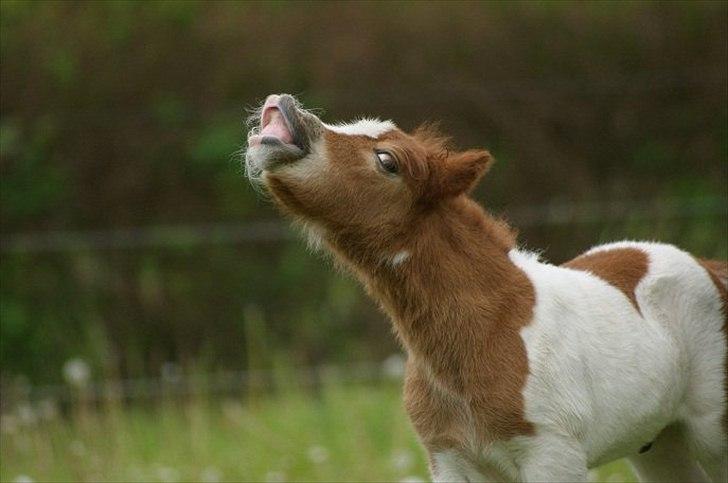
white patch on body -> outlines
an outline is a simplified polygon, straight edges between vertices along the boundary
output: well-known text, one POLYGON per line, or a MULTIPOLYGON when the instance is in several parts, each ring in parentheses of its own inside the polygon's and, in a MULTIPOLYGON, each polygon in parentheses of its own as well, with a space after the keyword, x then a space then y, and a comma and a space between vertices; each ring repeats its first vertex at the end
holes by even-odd
POLYGON ((528 275, 536 293, 533 321, 521 330, 529 363, 529 373, 524 391, 525 417, 537 427, 535 436, 523 438, 521 476, 524 480, 581 477, 581 471, 624 456, 633 455, 668 425, 676 422, 685 424, 692 444, 713 453, 725 449, 725 437, 722 433, 721 419, 726 409, 724 386, 726 349, 720 296, 705 270, 688 254, 672 246, 653 243, 621 242, 594 248, 590 252, 621 248, 635 248, 645 252, 649 259, 649 269, 634 291, 641 315, 621 291, 590 273, 547 264, 517 250, 510 251, 510 259, 528 275))
POLYGON ((408 250, 401 250, 391 257, 389 263, 392 267, 396 267, 400 265, 406 261, 411 255, 408 250))
POLYGON ((364 118, 351 123, 330 125, 324 124, 325 127, 330 130, 340 134, 351 135, 363 135, 375 139, 385 133, 393 130, 398 127, 390 120, 382 121, 378 119, 364 118))

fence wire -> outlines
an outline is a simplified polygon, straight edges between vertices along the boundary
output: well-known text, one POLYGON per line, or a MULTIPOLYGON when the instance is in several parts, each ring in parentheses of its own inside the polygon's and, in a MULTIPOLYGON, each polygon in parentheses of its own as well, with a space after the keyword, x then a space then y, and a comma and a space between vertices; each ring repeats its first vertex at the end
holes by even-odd
POLYGON ((270 391, 283 387, 315 388, 327 384, 372 383, 386 381, 400 383, 404 375, 405 359, 402 354, 394 354, 380 363, 366 362, 338 365, 324 365, 298 368, 293 370, 259 370, 221 371, 184 374, 177 368, 172 371, 163 369, 160 377, 150 377, 96 381, 69 381, 65 384, 31 385, 22 378, 3 384, 0 401, 0 407, 9 408, 25 403, 42 404, 50 401, 54 404, 72 403, 80 398, 89 403, 98 403, 109 400, 155 401, 164 398, 182 398, 200 395, 244 395, 251 391, 270 391))
MULTIPOLYGON (((215 224, 156 226, 122 229, 82 231, 55 231, 7 235, 0 238, 0 253, 34 253, 146 248, 175 248, 201 245, 280 242, 292 239, 295 235, 284 221, 258 221, 236 224, 215 224)), ((637 220, 691 218, 703 216, 717 216, 728 217, 728 198, 695 198, 652 201, 617 201, 574 204, 563 202, 498 209, 492 211, 505 215, 515 227, 526 228, 538 226, 597 223, 624 220, 637 220)))

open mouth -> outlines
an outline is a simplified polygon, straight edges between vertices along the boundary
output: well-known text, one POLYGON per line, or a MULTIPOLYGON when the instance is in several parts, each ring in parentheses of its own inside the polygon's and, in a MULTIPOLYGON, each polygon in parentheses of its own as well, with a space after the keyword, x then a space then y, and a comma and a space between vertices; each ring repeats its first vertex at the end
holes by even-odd
POLYGON ((291 98, 286 95, 267 101, 261 114, 259 131, 248 138, 248 146, 268 146, 288 151, 292 154, 303 155, 306 149, 305 136, 304 130, 296 114, 296 109, 291 98))
POLYGON ((302 109, 294 97, 287 94, 276 94, 268 96, 263 106, 257 126, 248 136, 248 148, 245 155, 247 170, 251 173, 259 173, 303 159, 310 153, 312 141, 318 138, 321 133, 321 123, 317 117, 302 109))
POLYGON ((249 146, 254 146, 264 144, 270 144, 274 145, 283 144, 295 146, 293 139, 292 129, 278 106, 266 106, 262 112, 259 132, 249 137, 248 142, 249 146))

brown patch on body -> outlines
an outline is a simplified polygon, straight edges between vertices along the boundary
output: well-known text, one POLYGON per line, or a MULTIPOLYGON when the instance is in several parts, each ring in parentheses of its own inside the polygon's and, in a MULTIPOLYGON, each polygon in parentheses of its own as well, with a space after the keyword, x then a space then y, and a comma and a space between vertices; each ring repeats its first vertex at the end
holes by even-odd
POLYGON ((344 136, 327 132, 327 148, 333 169, 359 173, 358 185, 367 185, 365 168, 353 166, 347 152, 370 152, 373 146, 394 152, 401 164, 402 179, 410 197, 385 210, 378 204, 360 204, 360 210, 374 210, 371 217, 377 220, 366 231, 350 226, 338 226, 331 230, 329 238, 331 249, 355 271, 371 296, 380 303, 393 322, 395 332, 407 350, 409 357, 404 399, 408 413, 421 439, 430 452, 451 448, 462 450, 533 433, 534 427, 525 418, 522 392, 529 371, 526 349, 518 331, 532 320, 535 290, 525 274, 511 262, 508 253, 515 245, 515 236, 506 224, 489 216, 480 206, 465 195, 493 162, 485 150, 451 154, 443 147, 444 139, 436 137, 429 129, 422 129, 413 138, 398 131, 388 132, 375 141, 364 136, 344 136), (411 255, 407 261, 395 269, 381 262, 381 254, 393 252, 405 248, 411 255), (382 223, 390 217, 401 221, 396 224, 382 223))
POLYGON ((728 262, 716 260, 697 259, 698 263, 705 269, 719 292, 724 302, 724 311, 728 305, 728 289, 726 288, 728 284, 728 262))
MULTIPOLYGON (((723 261, 700 259, 696 260, 707 272, 716 288, 722 300, 722 309, 724 318, 723 331, 728 343, 728 262, 723 261)), ((726 399, 728 402, 728 355, 727 353, 725 364, 725 381, 726 399)), ((728 409, 724 415, 723 423, 725 432, 728 433, 728 409)))
POLYGON ((564 267, 589 272, 610 284, 621 291, 629 300, 639 313, 640 309, 635 294, 635 288, 648 271, 649 259, 645 252, 636 248, 616 248, 607 249, 579 256, 563 264, 564 267))
MULTIPOLYGON (((506 224, 493 218, 467 195, 493 162, 486 150, 455 151, 448 148, 447 139, 426 127, 409 135, 395 128, 375 139, 364 135, 345 135, 321 127, 311 144, 316 148, 304 158, 265 173, 264 182, 281 208, 320 230, 323 242, 335 255, 338 261, 352 271, 389 316, 396 334, 409 354, 404 396, 408 414, 430 455, 448 448, 473 461, 492 443, 535 433, 534 425, 526 419, 523 392, 529 372, 527 352, 519 331, 532 321, 536 295, 531 281, 507 256, 515 244, 515 236, 506 224), (396 174, 377 165, 376 151, 384 148, 398 160, 396 174), (392 261, 406 250, 405 261, 392 261)), ((639 312, 634 290, 649 268, 648 254, 636 248, 615 248, 583 255, 563 265, 568 268, 590 272, 620 290, 639 312)), ((726 289, 720 281, 728 278, 728 268, 724 263, 702 260, 726 305, 726 289)))
POLYGON ((486 150, 453 151, 430 129, 422 129, 409 136, 396 129, 376 138, 325 131, 322 136, 326 159, 318 162, 301 161, 317 171, 297 175, 294 170, 281 169, 266 176, 267 186, 283 209, 322 228, 324 243, 342 264, 352 271, 391 319, 395 333, 409 354, 404 403, 416 430, 430 452, 449 448, 470 455, 494 442, 534 433, 534 427, 526 418, 522 392, 529 372, 526 349, 518 331, 532 320, 536 292, 527 276, 510 260, 508 253, 515 245, 515 235, 505 223, 491 217, 467 195, 493 161, 486 150), (385 173, 378 167, 375 151, 383 149, 394 154, 399 164, 398 174, 385 173), (392 257, 404 250, 409 254, 403 263, 391 264, 392 257))
POLYGON ((518 331, 532 320, 536 292, 525 274, 509 260, 508 251, 514 247, 513 235, 504 225, 488 216, 471 200, 462 198, 452 201, 452 206, 443 213, 433 214, 426 233, 417 237, 421 244, 401 270, 389 270, 377 280, 367 284, 394 321, 395 331, 410 355, 405 386, 405 407, 421 439, 431 453, 449 448, 462 449, 466 454, 495 441, 504 441, 516 436, 534 434, 533 425, 526 420, 522 391, 529 373, 526 349, 518 331))

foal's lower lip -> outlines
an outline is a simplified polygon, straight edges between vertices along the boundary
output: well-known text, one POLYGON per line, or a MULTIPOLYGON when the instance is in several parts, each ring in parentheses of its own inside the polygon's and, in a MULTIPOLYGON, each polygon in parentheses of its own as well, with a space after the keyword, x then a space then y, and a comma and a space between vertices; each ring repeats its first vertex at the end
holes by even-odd
POLYGON ((264 145, 273 146, 280 145, 284 145, 299 148, 301 147, 293 143, 286 142, 279 138, 274 136, 266 136, 259 134, 248 136, 248 146, 251 147, 264 145))

